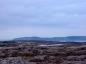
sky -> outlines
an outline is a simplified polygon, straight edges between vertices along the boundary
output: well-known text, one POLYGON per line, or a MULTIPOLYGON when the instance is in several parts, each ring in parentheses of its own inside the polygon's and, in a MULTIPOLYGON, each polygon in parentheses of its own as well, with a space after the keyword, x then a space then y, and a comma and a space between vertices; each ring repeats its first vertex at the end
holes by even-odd
POLYGON ((0 40, 6 39, 10 39, 18 37, 28 37, 33 36, 46 37, 50 37, 67 36, 72 36, 76 35, 81 36, 86 36, 86 29, 85 31, 86 27, 86 0, 0 0, 0 40))

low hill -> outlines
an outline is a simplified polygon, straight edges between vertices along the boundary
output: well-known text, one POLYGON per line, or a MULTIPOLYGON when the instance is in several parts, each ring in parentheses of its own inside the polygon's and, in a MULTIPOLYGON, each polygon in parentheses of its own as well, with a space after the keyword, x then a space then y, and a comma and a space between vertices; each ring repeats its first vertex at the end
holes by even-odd
POLYGON ((35 37, 24 37, 16 38, 13 40, 20 41, 24 41, 35 40, 39 41, 43 40, 48 41, 54 41, 67 42, 86 42, 86 36, 68 36, 66 37, 57 37, 47 38, 35 37))

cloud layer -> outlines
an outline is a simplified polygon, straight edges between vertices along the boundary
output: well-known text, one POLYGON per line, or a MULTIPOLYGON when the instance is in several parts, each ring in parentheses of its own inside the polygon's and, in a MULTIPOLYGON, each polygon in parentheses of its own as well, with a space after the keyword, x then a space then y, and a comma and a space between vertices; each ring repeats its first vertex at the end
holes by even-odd
POLYGON ((16 37, 25 36, 59 36, 76 35, 86 35, 86 25, 85 27, 86 23, 86 0, 0 0, 0 39, 5 39, 9 38, 8 39, 16 37))

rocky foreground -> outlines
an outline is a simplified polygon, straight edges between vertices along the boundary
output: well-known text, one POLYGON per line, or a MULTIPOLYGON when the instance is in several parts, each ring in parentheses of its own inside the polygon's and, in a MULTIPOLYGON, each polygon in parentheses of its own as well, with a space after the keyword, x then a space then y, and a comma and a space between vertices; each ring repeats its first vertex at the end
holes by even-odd
POLYGON ((57 46, 39 46, 42 44, 36 44, 32 43, 34 44, 30 43, 31 44, 25 43, 21 43, 19 44, 18 42, 18 44, 14 46, 11 44, 12 45, 7 45, 7 44, 3 46, 0 47, 0 64, 86 64, 86 44, 80 44, 82 45, 78 44, 68 44, 57 46))

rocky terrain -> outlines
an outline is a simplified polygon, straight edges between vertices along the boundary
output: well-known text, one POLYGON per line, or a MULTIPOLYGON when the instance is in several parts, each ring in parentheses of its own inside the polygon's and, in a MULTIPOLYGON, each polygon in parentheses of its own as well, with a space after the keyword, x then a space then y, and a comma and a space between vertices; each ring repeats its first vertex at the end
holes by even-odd
POLYGON ((47 44, 39 43, 25 42, 23 43, 19 42, 14 44, 10 43, 9 45, 8 43, 0 44, 0 64, 86 64, 86 44, 73 44, 75 43, 71 44, 61 44, 63 45, 56 44, 52 45, 54 44, 47 44), (47 46, 42 46, 42 45, 46 45, 47 46))

